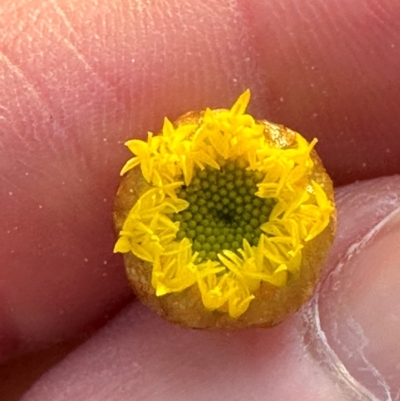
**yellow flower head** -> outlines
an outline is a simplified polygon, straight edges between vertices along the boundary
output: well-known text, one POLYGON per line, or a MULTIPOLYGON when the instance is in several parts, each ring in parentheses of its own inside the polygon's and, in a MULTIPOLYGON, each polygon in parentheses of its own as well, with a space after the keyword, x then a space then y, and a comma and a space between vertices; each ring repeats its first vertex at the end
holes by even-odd
POLYGON ((149 132, 147 141, 131 140, 125 143, 135 156, 126 163, 120 174, 139 167, 147 186, 127 215, 115 247, 115 252, 130 253, 152 265, 151 283, 157 296, 184 291, 193 285, 199 289, 204 307, 209 311, 218 310, 235 319, 240 317, 248 308, 261 284, 266 282, 280 289, 301 274, 302 251, 306 243, 316 237, 327 227, 334 212, 334 206, 321 185, 315 181, 312 174, 314 163, 311 153, 316 141, 309 143, 300 135, 285 128, 286 136, 281 135, 277 126, 264 121, 257 121, 245 112, 250 98, 250 91, 246 90, 229 110, 207 110, 196 119, 183 117, 175 126, 166 118, 161 134, 156 136, 149 132))

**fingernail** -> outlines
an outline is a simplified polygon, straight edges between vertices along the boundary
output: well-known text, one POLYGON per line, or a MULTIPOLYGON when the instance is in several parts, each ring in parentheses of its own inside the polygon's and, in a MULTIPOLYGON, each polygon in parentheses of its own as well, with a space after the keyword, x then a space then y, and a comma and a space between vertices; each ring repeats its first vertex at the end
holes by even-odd
MULTIPOLYGON (((342 256, 331 269, 329 273, 321 283, 318 293, 304 315, 307 327, 305 339, 314 357, 335 376, 335 382, 341 383, 344 390, 352 399, 373 400, 387 400, 398 399, 400 392, 400 268, 400 208, 396 208, 361 236, 353 236, 342 256)), ((368 203, 365 207, 365 217, 368 221, 368 203)))

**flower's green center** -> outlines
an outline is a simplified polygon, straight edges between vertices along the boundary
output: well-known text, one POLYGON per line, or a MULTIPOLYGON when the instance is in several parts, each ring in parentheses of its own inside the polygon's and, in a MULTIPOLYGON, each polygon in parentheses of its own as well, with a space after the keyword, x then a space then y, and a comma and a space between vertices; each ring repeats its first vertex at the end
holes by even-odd
POLYGON ((174 214, 173 221, 180 221, 180 228, 176 236, 177 241, 187 237, 193 242, 193 251, 199 253, 198 262, 208 259, 217 260, 217 254, 225 249, 230 250, 236 253, 243 243, 244 238, 253 246, 257 246, 261 233, 261 225, 268 221, 272 208, 276 205, 276 200, 272 198, 268 199, 261 198, 255 195, 258 189, 256 184, 261 182, 263 178, 263 173, 255 171, 246 170, 246 166, 243 162, 231 160, 224 163, 220 170, 208 167, 203 170, 198 170, 189 186, 182 186, 177 192, 178 197, 189 201, 189 207, 182 212, 174 214))

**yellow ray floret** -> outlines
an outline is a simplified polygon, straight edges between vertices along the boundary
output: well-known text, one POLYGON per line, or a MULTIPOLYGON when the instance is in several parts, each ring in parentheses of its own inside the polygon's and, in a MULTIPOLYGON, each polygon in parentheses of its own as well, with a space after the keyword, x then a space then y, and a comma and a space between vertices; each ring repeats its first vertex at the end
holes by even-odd
POLYGON ((198 286, 205 309, 226 312, 233 318, 239 318, 248 308, 261 284, 265 282, 277 287, 285 287, 291 274, 294 278, 299 273, 304 245, 322 232, 329 223, 334 207, 323 188, 310 178, 314 164, 310 154, 317 140, 308 143, 300 134, 295 134, 295 143, 288 147, 284 140, 274 140, 274 126, 266 122, 259 122, 245 112, 250 98, 250 91, 246 90, 229 110, 206 110, 197 121, 175 125, 165 118, 161 135, 155 136, 149 132, 147 141, 132 140, 125 143, 135 156, 121 170, 122 175, 134 168, 139 168, 150 189, 141 195, 130 211, 124 223, 114 250, 121 253, 131 252, 139 258, 153 265, 151 282, 157 296, 182 291, 192 286, 198 286), (177 239, 180 221, 174 221, 173 216, 189 207, 188 200, 179 198, 178 191, 183 185, 189 186, 197 173, 205 168, 219 170, 226 160, 239 160, 247 170, 260 173, 262 178, 254 195, 262 199, 274 199, 275 203, 267 221, 260 225, 261 233, 257 244, 251 244, 245 238, 236 252, 225 248, 219 252, 216 260, 202 260, 194 250, 190 238, 177 239), (264 135, 267 128, 270 136, 264 135))

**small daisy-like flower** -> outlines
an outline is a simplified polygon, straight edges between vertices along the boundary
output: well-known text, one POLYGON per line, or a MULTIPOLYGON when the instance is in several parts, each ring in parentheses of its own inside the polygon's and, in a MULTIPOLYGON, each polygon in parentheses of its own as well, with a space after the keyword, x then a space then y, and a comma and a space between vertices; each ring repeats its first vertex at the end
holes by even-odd
POLYGON ((222 109, 186 114, 173 124, 166 118, 160 136, 149 133, 147 141, 131 140, 125 143, 135 156, 126 163, 121 172, 124 178, 117 196, 115 216, 119 237, 114 250, 125 254, 127 271, 136 293, 145 301, 170 320, 193 327, 241 327, 251 325, 273 325, 297 309, 310 297, 323 261, 333 238, 335 219, 332 184, 314 150, 316 140, 308 142, 299 134, 279 125, 257 120, 245 112, 251 95, 248 89, 238 99, 230 110, 222 109))

